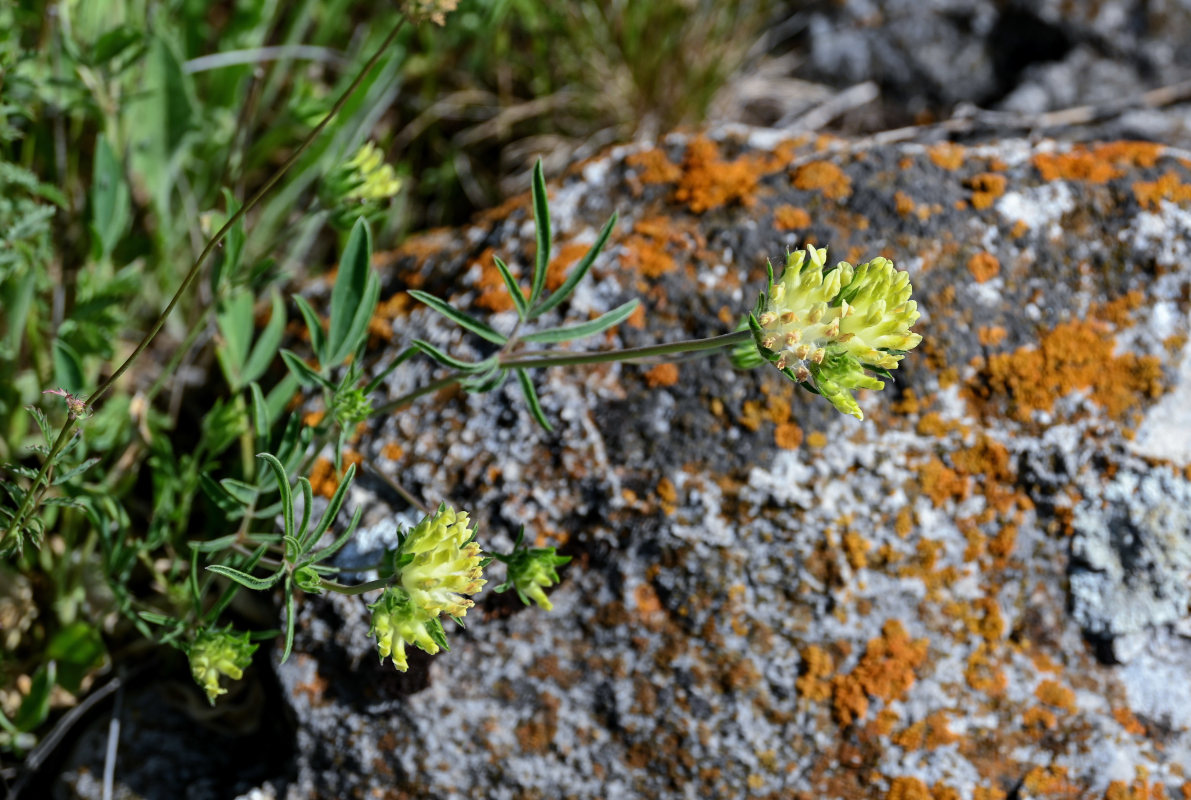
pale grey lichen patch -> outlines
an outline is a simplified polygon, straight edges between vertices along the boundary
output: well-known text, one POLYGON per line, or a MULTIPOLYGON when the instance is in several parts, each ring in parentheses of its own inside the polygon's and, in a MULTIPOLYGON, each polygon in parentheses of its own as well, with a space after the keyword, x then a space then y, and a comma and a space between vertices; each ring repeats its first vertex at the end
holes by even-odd
POLYGON ((1070 588, 1074 618, 1085 631, 1096 636, 1110 638, 1169 623, 1187 616, 1191 595, 1191 484, 1167 471, 1157 471, 1143 476, 1131 471, 1122 471, 1105 487, 1102 497, 1086 500, 1075 509, 1070 588))
POLYGON ((1188 238, 1191 234, 1191 211, 1165 201, 1160 201, 1158 212, 1144 212, 1137 214, 1131 224, 1119 234, 1120 241, 1127 243, 1139 252, 1148 254, 1159 266, 1169 267, 1185 264, 1191 251, 1188 238))
POLYGON ((1191 427, 1187 420, 1187 411, 1191 406, 1191 348, 1185 348, 1179 365, 1177 378, 1173 389, 1148 410, 1130 446, 1136 454, 1173 461, 1184 465, 1191 464, 1191 427))
POLYGON ((1057 181, 1046 184, 1017 191, 1009 191, 999 198, 995 206, 997 211, 1006 222, 1011 225, 1021 220, 1027 222, 1034 229, 1049 228, 1056 225, 1062 218, 1076 207, 1075 199, 1072 190, 1066 182, 1057 181))

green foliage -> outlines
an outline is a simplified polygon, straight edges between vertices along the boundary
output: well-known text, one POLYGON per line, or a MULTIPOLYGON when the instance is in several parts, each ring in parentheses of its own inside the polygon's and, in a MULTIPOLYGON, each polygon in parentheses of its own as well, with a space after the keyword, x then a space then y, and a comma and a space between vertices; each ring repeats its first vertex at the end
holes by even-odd
MULTIPOLYGON (((306 595, 377 593, 369 605, 380 652, 403 668, 407 643, 431 653, 448 648, 440 617, 461 620, 493 559, 507 570, 501 587, 546 610, 564 558, 548 547, 484 554, 465 512, 432 508, 373 569, 376 579, 340 584, 334 557, 355 532, 363 508, 340 520, 357 467, 343 468, 349 441, 363 421, 400 410, 444 385, 489 393, 514 376, 533 420, 552 431, 532 378, 536 369, 754 345, 750 329, 711 339, 618 351, 581 351, 556 346, 608 332, 638 308, 634 298, 594 319, 566 321, 567 302, 612 237, 615 214, 557 289, 546 292, 546 272, 553 246, 544 167, 537 161, 530 183, 538 249, 526 271, 494 259, 518 315, 515 324, 483 320, 431 293, 411 291, 428 309, 490 345, 479 362, 457 357, 419 338, 398 354, 369 352, 368 331, 382 288, 372 264, 374 243, 418 222, 454 214, 427 201, 466 207, 451 191, 469 156, 546 130, 548 111, 564 109, 558 135, 578 139, 601 127, 627 136, 646 109, 661 126, 697 118, 769 7, 769 2, 685 3, 465 1, 444 28, 403 23, 398 4, 357 4, 349 0, 233 1, 217 4, 155 0, 23 0, 0 5, 0 545, 0 593, 22 587, 36 613, 5 634, 0 656, 0 701, 24 684, 20 701, 0 707, 0 752, 27 753, 53 722, 59 698, 81 694, 140 638, 186 652, 196 682, 211 702, 243 675, 259 643, 280 638, 283 661, 292 650, 297 606, 306 595), (496 108, 547 100, 500 134, 446 123, 437 104, 471 87, 496 108), (338 267, 324 317, 296 291, 300 266, 336 262, 338 267), (376 396, 388 375, 415 357, 442 374, 395 400, 376 396), (278 629, 240 631, 253 593, 285 622, 278 629), (324 456, 335 469, 335 488, 320 498, 310 479, 324 456), (322 403, 322 419, 302 421, 290 406, 300 391, 322 403), (488 86, 499 67, 510 81, 506 88, 488 86), (304 326, 307 348, 292 334, 304 326), (690 92, 671 88, 680 75, 690 92)), ((886 294, 901 292, 881 274, 870 282, 886 294)), ((491 170, 479 175, 482 196, 500 176, 491 170)), ((841 384, 856 384, 841 367, 824 373, 841 384)), ((450 10, 446 3, 419 4, 421 13, 450 10)))

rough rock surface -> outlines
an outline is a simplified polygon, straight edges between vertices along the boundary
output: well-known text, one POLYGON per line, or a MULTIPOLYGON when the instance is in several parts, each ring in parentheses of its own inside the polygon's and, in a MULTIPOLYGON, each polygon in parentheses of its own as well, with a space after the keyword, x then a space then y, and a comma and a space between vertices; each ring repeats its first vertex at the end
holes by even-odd
MULTIPOLYGON (((762 288, 765 261, 809 240, 853 261, 883 254, 911 273, 926 339, 883 393, 862 395, 863 423, 840 414, 769 369, 738 373, 723 355, 678 363, 543 371, 534 376, 555 434, 536 428, 512 382, 490 396, 443 392, 379 423, 356 443, 362 457, 430 503, 444 500, 473 512, 484 541, 506 546, 517 527, 573 556, 549 613, 485 591, 465 630, 448 631, 452 652, 412 658, 408 674, 376 662, 364 598, 312 598, 301 606, 295 656, 277 670, 298 724, 294 773, 256 794, 295 798, 996 797, 1191 797, 1191 760, 1191 541, 1185 504, 1191 493, 1189 325, 1191 162, 1156 145, 1119 142, 1081 146, 1013 141, 978 147, 903 145, 831 153, 832 140, 779 142, 762 130, 709 139, 673 135, 660 146, 623 147, 578 166, 550 188, 557 241, 551 281, 558 282, 615 208, 622 218, 611 244, 562 316, 582 319, 639 296, 645 310, 592 346, 639 345, 729 331, 762 288)), ((506 330, 514 321, 491 256, 525 267, 534 249, 528 197, 520 197, 466 229, 426 235, 377 260, 389 299, 375 321, 376 353, 394 354, 415 334, 468 359, 487 346, 406 299, 412 286, 442 293, 506 330)), ((350 498, 369 507, 356 556, 365 557, 413 517, 383 481, 364 475, 350 498)), ((438 373, 412 361, 392 374, 386 388, 394 398, 438 373)))

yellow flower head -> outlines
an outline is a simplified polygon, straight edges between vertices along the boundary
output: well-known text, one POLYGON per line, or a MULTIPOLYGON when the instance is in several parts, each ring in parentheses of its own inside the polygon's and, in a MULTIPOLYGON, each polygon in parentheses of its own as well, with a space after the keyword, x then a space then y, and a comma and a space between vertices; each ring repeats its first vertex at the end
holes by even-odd
POLYGON ((912 291, 907 272, 895 270, 890 260, 878 257, 857 267, 843 261, 826 270, 826 248, 790 252, 781 278, 774 280, 771 265, 768 291, 762 294, 750 322, 759 355, 796 381, 823 395, 842 412, 864 418, 851 390, 862 388, 882 389, 885 384, 869 372, 888 376, 888 371, 896 368, 906 352, 918 345, 922 337, 909 329, 920 316, 915 302, 909 299, 912 291))

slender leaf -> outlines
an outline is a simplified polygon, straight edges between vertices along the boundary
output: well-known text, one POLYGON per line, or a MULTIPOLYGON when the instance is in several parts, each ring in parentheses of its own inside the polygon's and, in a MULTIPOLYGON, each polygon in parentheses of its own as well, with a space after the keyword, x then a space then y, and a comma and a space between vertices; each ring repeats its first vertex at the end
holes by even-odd
POLYGON ((423 340, 415 339, 412 344, 440 363, 458 370, 469 372, 474 372, 484 369, 484 362, 467 362, 456 359, 439 350, 433 345, 423 340))
POLYGON ((503 260, 494 255, 494 261, 506 286, 508 292, 516 308, 519 318, 523 320, 527 319, 528 308, 528 304, 520 288, 503 260))
POLYGON ((304 386, 320 386, 329 390, 333 390, 333 384, 304 362, 298 355, 287 349, 282 349, 281 357, 292 375, 304 386))
POLYGON ((246 289, 240 289, 222 302, 216 315, 217 326, 223 343, 215 349, 225 375, 234 392, 238 391, 244 385, 243 374, 244 366, 247 359, 254 331, 253 294, 246 289))
POLYGON ((289 483, 285 468, 275 456, 269 453, 258 453, 257 457, 265 461, 271 468, 277 482, 283 506, 284 533, 288 536, 292 536, 294 532, 294 514, 292 489, 289 483))
POLYGON ((596 241, 569 275, 562 285, 547 298, 535 306, 529 313, 528 318, 533 319, 554 308, 572 293, 575 288, 590 269, 598 255, 606 243, 618 219, 618 215, 614 213, 601 231, 596 241))
POLYGON ((326 334, 321 319, 317 313, 301 295, 294 295, 293 299, 305 321, 310 338, 312 348, 321 366, 327 366, 331 363, 328 355, 326 334))
POLYGON ((252 417, 254 437, 260 446, 267 446, 269 433, 272 422, 269 409, 259 384, 254 380, 249 383, 249 388, 252 401, 252 417))
POLYGON ((313 493, 311 483, 306 477, 302 476, 297 479, 303 499, 302 519, 294 535, 299 540, 299 553, 304 552, 307 548, 304 537, 308 529, 313 502, 313 493))
POLYGON ((399 366, 414 355, 420 351, 415 347, 408 347, 388 364, 385 368, 369 381, 362 391, 367 395, 377 390, 386 378, 399 366))
POLYGON ((307 549, 317 542, 330 527, 333 521, 337 516, 346 497, 347 491, 354 479, 356 464, 350 464, 331 499, 326 510, 318 523, 303 542, 303 550, 307 549))
POLYGON ((260 492, 260 488, 251 484, 232 478, 224 478, 219 481, 219 486, 239 503, 246 506, 254 502, 257 498, 260 492))
POLYGON ((260 591, 268 589, 275 585, 285 573, 282 569, 267 578, 257 578, 245 572, 223 565, 209 565, 206 570, 230 579, 247 588, 260 591))
MULTIPOLYGON (((209 625, 218 619, 235 596, 239 589, 238 585, 230 582, 219 598, 206 613, 203 618, 209 625)), ((267 550, 267 544, 260 544, 243 565, 245 571, 254 569, 267 550)))
MULTIPOLYGON (((266 400, 269 425, 273 424, 282 416, 300 384, 299 378, 291 372, 287 372, 284 378, 270 390, 266 400)), ((291 415, 290 420, 297 422, 296 418, 291 415)))
POLYGON ((586 337, 599 333, 619 323, 629 316, 635 310, 639 303, 638 299, 633 299, 591 321, 566 326, 544 329, 527 334, 521 337, 522 341, 536 343, 558 343, 586 337))
POLYGON ((312 554, 311 558, 311 562, 318 566, 318 562, 324 561, 334 555, 351 537, 355 531, 363 512, 364 508, 362 505, 357 507, 348 526, 345 531, 328 546, 312 554))
MULTIPOLYGON (((216 261, 212 270, 211 285, 217 294, 221 288, 220 283, 225 275, 230 282, 236 279, 246 237, 244 227, 243 218, 240 218, 224 237, 221 251, 222 257, 216 261)), ((239 211, 241 205, 229 189, 223 187, 222 191, 225 203, 225 213, 224 220, 229 219, 239 211)))
POLYGON ((52 481, 53 485, 61 485, 80 475, 102 459, 98 457, 93 457, 66 471, 56 475, 52 481))
POLYGON ((533 417, 546 431, 553 432, 553 427, 544 414, 532 381, 525 369, 516 369, 516 374, 521 388, 533 417))
POLYGON ((290 655, 292 651, 296 622, 293 586, 288 576, 286 580, 285 591, 286 621, 285 638, 285 645, 281 659, 281 663, 285 663, 290 655))
POLYGON ((409 290, 410 295, 429 306, 436 311, 488 341, 500 345, 506 342, 507 338, 484 323, 457 309, 441 299, 428 293, 418 290, 409 290))
POLYGON ((104 135, 100 134, 97 138, 94 157, 91 193, 91 228, 94 239, 93 252, 101 260, 105 260, 111 253, 119 239, 124 235, 131 220, 129 190, 125 180, 123 167, 104 135))
POLYGON ((552 243, 551 224, 549 214, 547 193, 542 164, 540 158, 534 165, 532 181, 532 200, 535 223, 537 247, 532 282, 532 288, 529 303, 531 307, 536 305, 544 288, 552 243))

